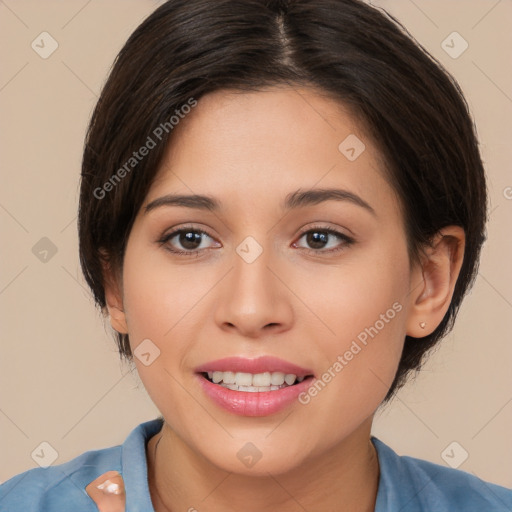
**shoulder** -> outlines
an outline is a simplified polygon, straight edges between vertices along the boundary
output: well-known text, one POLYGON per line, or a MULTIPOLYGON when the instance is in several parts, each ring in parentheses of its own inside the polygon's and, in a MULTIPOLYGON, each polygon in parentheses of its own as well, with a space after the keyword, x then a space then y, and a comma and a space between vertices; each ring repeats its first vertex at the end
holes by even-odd
POLYGON ((59 512, 70 509, 82 512, 98 512, 96 505, 84 488, 107 471, 116 471, 122 475, 126 488, 130 490, 130 507, 134 510, 151 510, 151 500, 147 483, 146 456, 146 441, 163 427, 163 417, 140 424, 133 429, 122 445, 96 450, 88 451, 65 463, 45 468, 35 468, 15 476, 0 486, 0 512, 59 512))
POLYGON ((130 489, 132 502, 137 510, 151 510, 149 491, 147 484, 146 460, 145 447, 147 440, 161 429, 163 423, 161 418, 140 424, 133 429, 122 445, 86 452, 65 463, 44 468, 35 468, 15 476, 0 486, 0 512, 59 512, 70 509, 70 503, 74 504, 73 509, 82 512, 99 512, 96 506, 85 490, 87 485, 108 471, 117 471, 122 475, 126 486, 130 489))
POLYGON ((15 476, 0 486, 0 511, 22 511, 26 512, 64 510, 72 502, 79 511, 97 511, 96 506, 85 491, 86 485, 108 470, 121 470, 121 445, 109 448, 86 452, 68 462, 45 468, 35 468, 22 473, 15 476))
POLYGON ((512 512, 512 490, 485 481, 469 473, 408 456, 399 456, 388 446, 376 438, 372 438, 378 453, 381 472, 377 501, 376 512, 399 509, 403 512, 417 512, 436 510, 436 512, 454 512, 458 511, 471 512, 493 511, 498 512, 512 512))

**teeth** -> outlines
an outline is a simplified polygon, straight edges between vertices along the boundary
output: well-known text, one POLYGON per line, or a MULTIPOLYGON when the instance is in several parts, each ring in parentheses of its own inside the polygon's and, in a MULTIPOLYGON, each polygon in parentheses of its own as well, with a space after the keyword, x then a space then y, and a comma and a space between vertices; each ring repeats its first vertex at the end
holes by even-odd
POLYGON ((220 386, 224 387, 231 390, 246 392, 260 392, 273 391, 278 390, 284 387, 288 387, 286 385, 278 386, 239 386, 235 384, 225 384, 221 383, 220 386))
POLYGON ((281 372, 266 372, 257 374, 253 374, 244 372, 236 372, 228 371, 224 372, 218 371, 208 372, 208 378, 213 382, 224 386, 230 389, 238 389, 241 391, 253 392, 260 391, 267 391, 279 389, 286 385, 290 386, 296 382, 302 382, 305 376, 299 377, 293 374, 285 374, 281 372))
POLYGON ((289 385, 293 385, 296 379, 296 376, 292 374, 286 374, 284 378, 285 382, 289 385))
POLYGON ((239 386, 252 386, 252 383, 253 375, 249 373, 237 372, 235 375, 235 383, 239 386))
POLYGON ((271 385, 276 385, 278 386, 284 384, 285 378, 285 374, 281 372, 275 372, 271 374, 271 385))
POLYGON ((258 388, 253 386, 239 386, 238 389, 238 391, 251 392, 257 392, 258 390, 258 388))
POLYGON ((222 379, 224 384, 235 384, 236 380, 236 376, 234 372, 223 372, 223 379, 222 379))
POLYGON ((271 375, 268 371, 264 373, 256 374, 252 376, 252 385, 255 386, 270 386, 271 382, 271 375))

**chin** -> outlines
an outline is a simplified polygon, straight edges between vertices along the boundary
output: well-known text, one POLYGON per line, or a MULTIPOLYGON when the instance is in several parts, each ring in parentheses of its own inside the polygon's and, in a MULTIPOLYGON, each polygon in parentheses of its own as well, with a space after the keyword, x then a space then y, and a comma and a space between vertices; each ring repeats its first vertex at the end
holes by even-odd
POLYGON ((235 439, 228 443, 220 443, 214 448, 220 447, 212 451, 212 445, 208 447, 207 453, 203 452, 202 455, 218 468, 227 472, 244 476, 263 477, 287 473, 299 468, 305 461, 304 445, 298 442, 291 445, 287 443, 284 447, 282 442, 278 443, 273 443, 260 437, 254 441, 235 439))

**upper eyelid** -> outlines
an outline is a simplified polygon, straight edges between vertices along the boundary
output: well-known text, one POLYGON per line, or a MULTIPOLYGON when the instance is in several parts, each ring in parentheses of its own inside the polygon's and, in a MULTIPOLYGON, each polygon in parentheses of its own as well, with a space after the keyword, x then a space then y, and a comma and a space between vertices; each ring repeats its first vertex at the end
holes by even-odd
POLYGON ((171 230, 170 232, 165 234, 160 237, 160 240, 166 240, 168 241, 181 233, 186 232, 194 232, 199 233, 203 235, 207 235, 211 239, 216 241, 216 238, 209 233, 205 230, 201 228, 189 227, 182 227, 184 228, 179 228, 171 230))
POLYGON ((339 228, 335 228, 331 226, 312 225, 305 228, 299 233, 303 234, 306 233, 310 231, 315 231, 313 230, 321 231, 334 232, 342 234, 342 233, 339 228))
MULTIPOLYGON (((340 240, 346 244, 350 244, 355 242, 355 238, 340 231, 336 229, 331 228, 319 227, 313 227, 305 230, 300 233, 297 238, 297 242, 293 242, 294 245, 305 235, 310 232, 325 232, 332 236, 336 237, 340 240)), ((327 251, 317 251, 320 252, 329 252, 327 251)), ((315 249, 309 249, 315 251, 315 249)))
POLYGON ((352 231, 347 228, 343 228, 343 229, 326 226, 315 225, 306 228, 302 231, 300 233, 298 236, 301 237, 305 234, 312 231, 322 231, 327 232, 332 235, 352 240, 355 240, 355 236, 353 235, 352 231), (345 233, 344 231, 348 231, 350 234, 345 233))

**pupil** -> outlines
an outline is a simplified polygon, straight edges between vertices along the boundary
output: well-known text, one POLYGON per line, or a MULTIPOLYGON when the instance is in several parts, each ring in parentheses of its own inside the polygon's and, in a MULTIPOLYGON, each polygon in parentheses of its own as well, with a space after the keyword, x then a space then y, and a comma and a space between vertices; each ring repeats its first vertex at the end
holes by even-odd
POLYGON ((192 232, 185 232, 180 234, 180 242, 184 248, 189 249, 196 249, 200 245, 201 241, 201 234, 192 232))
POLYGON ((323 232, 312 232, 307 235, 307 243, 313 248, 322 248, 327 244, 328 240, 328 234, 323 232))

